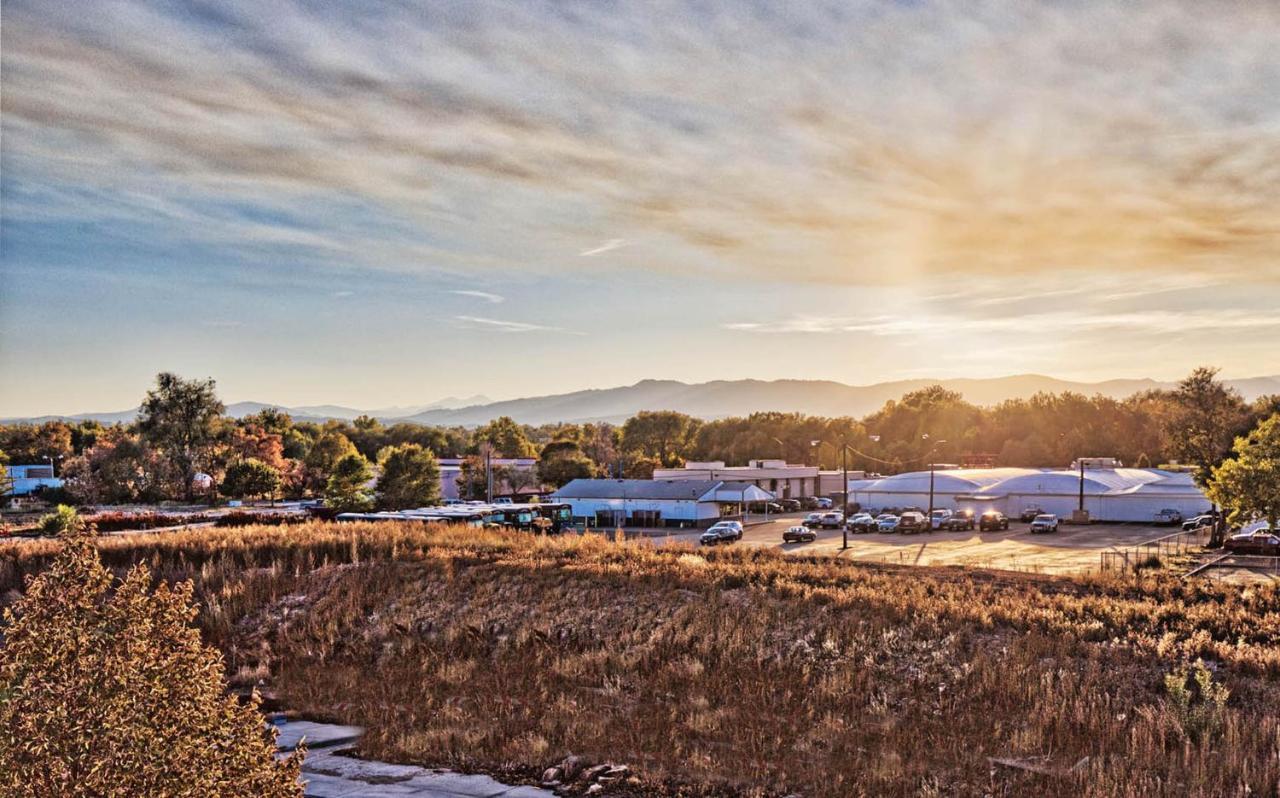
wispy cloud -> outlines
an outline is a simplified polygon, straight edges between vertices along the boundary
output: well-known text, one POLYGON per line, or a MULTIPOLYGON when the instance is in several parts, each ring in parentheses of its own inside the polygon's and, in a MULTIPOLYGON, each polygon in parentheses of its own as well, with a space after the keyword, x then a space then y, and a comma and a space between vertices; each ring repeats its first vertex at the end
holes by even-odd
POLYGON ((1047 331, 1063 332, 1112 330, 1161 335, 1211 331, 1260 331, 1280 329, 1280 317, 1273 313, 1208 309, 1189 312, 1145 311, 1107 313, 1082 313, 1064 309, 1025 313, 1017 316, 983 317, 927 316, 917 313, 850 318, 838 317, 801 316, 774 322, 732 322, 723 324, 722 329, 761 334, 840 334, 857 333, 881 336, 949 336, 992 333, 1037 335, 1047 331))
POLYGON ((499 304, 505 301, 504 297, 494 293, 476 290, 453 290, 448 292, 455 295, 480 299, 492 304, 499 304))
POLYGON ((74 219, 101 212, 153 224, 166 235, 378 269, 565 270, 564 241, 592 240, 603 228, 623 235, 578 252, 589 259, 638 238, 661 243, 653 268, 766 281, 779 278, 820 284, 910 281, 945 275, 1021 275, 1062 268, 1161 274, 1178 271, 1270 284, 1280 281, 1280 111, 1274 103, 1274 43, 1280 36, 1280 5, 1226 0, 1209 17, 1191 0, 1126 4, 1089 0, 1070 5, 1009 0, 785 4, 761 9, 726 0, 560 12, 552 5, 483 0, 424 11, 411 3, 379 6, 352 25, 343 6, 230 0, 199 16, 159 0, 118 0, 103 14, 96 4, 14 0, 5 4, 3 126, 6 154, 6 215, 74 219), (1125 30, 1123 43, 1097 30, 1125 30), (60 190, 90 183, 90 194, 60 190))
POLYGON ((600 245, 580 252, 580 257, 590 257, 602 254, 621 248, 627 244, 626 240, 618 238, 613 238, 600 245))
POLYGON ((350 290, 339 290, 331 293, 331 296, 335 298, 344 298, 353 296, 354 292, 350 290))
POLYGON ((486 329, 494 331, 509 333, 534 332, 570 332, 559 327, 547 326, 538 324, 495 319, 463 315, 458 315, 453 318, 465 326, 475 329, 486 329))

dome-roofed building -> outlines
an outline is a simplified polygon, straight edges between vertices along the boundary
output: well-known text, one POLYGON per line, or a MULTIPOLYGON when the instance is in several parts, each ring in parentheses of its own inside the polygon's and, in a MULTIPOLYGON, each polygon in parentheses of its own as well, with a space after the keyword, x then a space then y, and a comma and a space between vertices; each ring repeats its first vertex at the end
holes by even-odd
MULTIPOLYGON (((1016 516, 1028 505, 1068 518, 1079 505, 1082 478, 1081 471, 1022 468, 936 470, 933 475, 933 507, 950 509, 967 508, 980 512, 992 508, 1016 516)), ((1094 520, 1150 522, 1156 513, 1168 507, 1189 517, 1208 510, 1211 504, 1189 474, 1150 469, 1124 468, 1090 468, 1087 464, 1083 472, 1084 506, 1094 520)), ((870 509, 930 506, 930 471, 918 471, 872 480, 850 480, 850 500, 870 509)))

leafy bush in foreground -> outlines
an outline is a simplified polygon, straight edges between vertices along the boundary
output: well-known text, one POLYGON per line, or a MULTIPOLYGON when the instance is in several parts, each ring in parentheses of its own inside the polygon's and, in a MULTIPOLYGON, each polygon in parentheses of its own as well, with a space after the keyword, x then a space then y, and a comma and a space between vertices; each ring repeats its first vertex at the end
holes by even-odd
POLYGON ((73 535, 43 574, 30 581, 25 596, 4 611, 0 652, 0 796, 47 798, 82 795, 116 798, 180 796, 242 798, 299 796, 300 753, 276 763, 272 736, 265 730, 255 697, 246 705, 226 693, 219 653, 204 646, 194 626, 190 582, 149 592, 152 577, 144 564, 134 567, 116 588, 88 538, 73 535))

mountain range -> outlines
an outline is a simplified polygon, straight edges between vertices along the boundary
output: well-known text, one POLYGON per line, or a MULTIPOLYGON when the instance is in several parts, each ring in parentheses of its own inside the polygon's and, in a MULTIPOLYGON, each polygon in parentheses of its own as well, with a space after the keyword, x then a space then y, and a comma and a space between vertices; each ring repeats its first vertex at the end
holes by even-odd
MULTIPOLYGON (((642 410, 674 410, 705 419, 744 415, 761 411, 797 412, 823 416, 864 416, 908 392, 934 384, 960 392, 969 402, 989 406, 1007 399, 1029 397, 1040 392, 1071 392, 1121 398, 1146 390, 1171 388, 1176 383, 1142 379, 1119 379, 1100 382, 1076 382, 1039 375, 1018 375, 1005 377, 974 379, 913 379, 856 386, 830 381, 804 380, 740 380, 687 383, 671 380, 643 380, 633 385, 493 402, 482 396, 443 399, 426 405, 365 410, 329 405, 286 407, 255 402, 240 402, 227 405, 226 414, 237 418, 276 406, 300 420, 350 420, 364 414, 389 422, 408 422, 444 426, 478 426, 504 415, 526 424, 598 421, 620 422, 642 410)), ((1280 375, 1224 380, 1249 401, 1266 394, 1280 394, 1280 375)), ((128 411, 0 420, 4 423, 94 419, 104 423, 128 422, 137 416, 137 408, 128 411)))

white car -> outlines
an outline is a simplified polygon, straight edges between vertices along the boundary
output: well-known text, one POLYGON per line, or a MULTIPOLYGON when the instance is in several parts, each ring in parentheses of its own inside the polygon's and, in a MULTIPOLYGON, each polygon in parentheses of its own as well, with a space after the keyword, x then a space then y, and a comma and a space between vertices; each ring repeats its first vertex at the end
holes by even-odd
POLYGON ((1030 529, 1030 533, 1054 533, 1058 532, 1059 520, 1056 515, 1043 513, 1036 516, 1031 522, 1030 529))
POLYGON ((1175 509, 1165 508, 1154 514, 1153 523, 1160 525, 1172 525, 1181 524, 1184 518, 1181 512, 1175 509))
POLYGON ((953 515, 952 511, 947 509, 935 509, 930 515, 930 525, 931 529, 938 530, 942 528, 945 521, 953 515))

